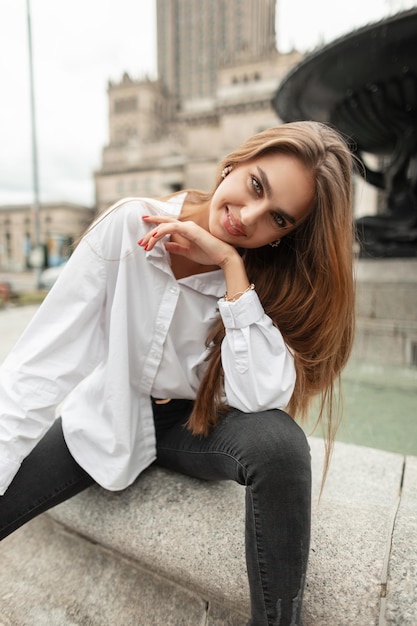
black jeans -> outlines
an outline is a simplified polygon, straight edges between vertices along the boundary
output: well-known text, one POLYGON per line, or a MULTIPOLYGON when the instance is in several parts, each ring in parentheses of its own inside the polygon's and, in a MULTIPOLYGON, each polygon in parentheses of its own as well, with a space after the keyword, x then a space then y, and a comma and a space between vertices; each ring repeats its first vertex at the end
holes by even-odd
MULTIPOLYGON (((207 438, 195 437, 183 426, 191 408, 191 402, 178 400, 164 405, 153 405, 157 435, 157 463, 162 466, 203 480, 233 480, 246 487, 246 553, 251 605, 251 626, 296 626, 301 624, 301 608, 309 548, 311 496, 310 454, 304 433, 286 413, 276 410, 250 414, 233 411, 227 414, 207 438)), ((59 419, 24 462, 5 495, 0 498, 0 538, 3 538, 34 517, 88 487, 93 481, 71 456, 63 438, 61 423, 59 419)))

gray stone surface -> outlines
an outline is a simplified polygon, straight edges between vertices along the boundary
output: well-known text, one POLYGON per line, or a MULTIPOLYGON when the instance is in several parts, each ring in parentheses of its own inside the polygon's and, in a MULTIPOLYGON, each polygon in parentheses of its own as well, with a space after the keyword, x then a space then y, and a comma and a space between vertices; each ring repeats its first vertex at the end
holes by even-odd
MULTIPOLYGON (((321 502, 352 504, 359 506, 390 508, 397 500, 404 462, 404 457, 400 454, 388 452, 366 447, 337 442, 335 445, 330 467, 321 502)), ((321 481, 323 458, 323 440, 317 437, 311 437, 310 442, 312 457, 313 481, 313 494, 317 498, 321 481)))
MULTIPOLYGON (((397 504, 403 466, 403 456, 347 444, 336 444, 327 482, 320 503, 316 498, 313 513, 311 551, 304 606, 304 626, 363 626, 379 624, 381 587, 385 560, 390 547, 392 514, 397 504)), ((314 479, 314 493, 318 492, 318 479, 322 470, 322 442, 317 439, 311 439, 314 479)))
POLYGON ((51 511, 53 518, 92 540, 139 562, 140 566, 197 592, 205 597, 249 613, 248 586, 245 567, 244 542, 244 489, 231 482, 203 482, 154 467, 146 471, 133 486, 121 492, 108 492, 96 486, 51 511))
MULTIPOLYGON (((0 556, 0 626, 201 626, 207 626, 207 607, 205 601, 188 591, 171 582, 142 570, 137 564, 68 532, 44 515, 28 524, 3 541, 0 556)), ((221 621, 212 623, 220 626, 221 621)))
MULTIPOLYGON (((213 600, 222 607, 248 612, 247 585, 244 561, 243 530, 243 489, 232 483, 204 483, 152 467, 134 486, 122 493, 112 494, 95 487, 53 510, 53 517, 93 540, 138 561, 141 567, 190 589, 208 601, 213 600)), ((323 441, 311 437, 315 500, 313 514, 311 554, 305 597, 304 616, 305 626, 363 626, 379 623, 385 562, 390 551, 392 516, 397 506, 404 459, 399 455, 347 444, 336 444, 328 479, 321 500, 317 500, 321 479, 323 452, 323 441)))
POLYGON ((231 610, 214 602, 208 603, 207 622, 204 626, 246 626, 248 619, 248 617, 237 611, 231 610))
MULTIPOLYGON (((131 488, 119 493, 109 493, 95 486, 24 527, 3 542, 0 554, 0 626, 70 626, 77 624, 96 626, 114 625, 167 626, 178 624, 214 626, 244 626, 249 611, 243 540, 243 489, 233 483, 206 483, 152 467, 131 488)), ((304 626, 415 626, 416 558, 417 458, 408 458, 402 499, 396 522, 391 560, 390 555, 393 519, 398 507, 404 458, 399 455, 346 444, 337 443, 324 493, 318 503, 324 447, 321 439, 311 438, 314 478, 314 501, 311 551, 304 607, 304 626), (390 561, 388 595, 385 600, 387 565, 390 561)))
POLYGON ((417 343, 417 259, 359 259, 356 263, 356 310, 357 318, 355 342, 351 359, 355 360, 403 366, 414 365, 412 344, 417 343))
POLYGON ((388 570, 386 606, 386 624, 398 626, 417 626, 417 457, 407 457, 401 498, 394 526, 392 549, 388 570))
POLYGON ((400 277, 397 282, 392 285, 384 285, 375 291, 374 296, 374 300, 371 317, 373 313, 378 318, 384 319, 409 321, 415 323, 416 319, 417 301, 417 293, 416 284, 397 284, 401 281, 400 277), (401 301, 401 306, 398 305, 401 301))
POLYGON ((379 259, 363 258, 357 260, 355 266, 356 279, 360 283, 367 283, 371 284, 378 283, 407 283, 415 284, 417 273, 417 259, 413 258, 389 258, 379 259))

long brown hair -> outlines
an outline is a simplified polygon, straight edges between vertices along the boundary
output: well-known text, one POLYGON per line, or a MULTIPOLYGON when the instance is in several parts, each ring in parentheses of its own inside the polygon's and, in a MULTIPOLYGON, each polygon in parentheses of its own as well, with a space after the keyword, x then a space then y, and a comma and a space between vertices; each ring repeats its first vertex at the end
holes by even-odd
MULTIPOLYGON (((294 356, 297 377, 294 392, 286 410, 295 418, 306 419, 313 398, 319 397, 318 423, 323 423, 327 449, 324 474, 326 474, 333 442, 340 415, 337 389, 341 372, 350 354, 354 336, 354 310, 352 181, 353 157, 346 142, 335 130, 323 124, 314 122, 296 122, 272 128, 256 135, 226 157, 220 165, 216 188, 222 180, 220 173, 224 167, 250 161, 265 154, 284 153, 297 157, 313 175, 315 186, 314 205, 307 218, 291 232, 282 238, 280 246, 244 250, 242 254, 249 280, 254 283, 266 313, 278 327, 294 356)), ((220 318, 207 339, 207 345, 211 347, 206 368, 187 427, 195 434, 206 435, 216 424, 225 407, 222 403, 222 384, 221 343, 226 331, 220 318)), ((210 196, 200 194, 199 200, 207 200, 210 196)))

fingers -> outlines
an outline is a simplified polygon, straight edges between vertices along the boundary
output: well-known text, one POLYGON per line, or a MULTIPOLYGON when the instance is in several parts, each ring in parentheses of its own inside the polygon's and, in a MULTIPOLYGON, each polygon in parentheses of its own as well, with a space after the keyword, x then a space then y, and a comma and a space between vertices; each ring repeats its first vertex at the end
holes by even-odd
POLYGON ((169 234, 173 231, 173 224, 178 221, 170 217, 155 216, 143 216, 143 220, 151 225, 156 224, 155 228, 150 230, 143 238, 138 241, 138 245, 142 247, 147 251, 152 249, 158 240, 169 234))
POLYGON ((170 253, 186 257, 202 265, 212 265, 221 266, 228 257, 238 254, 232 246, 215 237, 203 228, 192 221, 181 221, 171 218, 156 216, 142 218, 153 227, 150 230, 143 238, 138 241, 138 245, 146 251, 152 250, 157 243, 166 237, 172 235, 181 235, 180 241, 164 240, 165 249, 170 253))
POLYGON ((142 218, 149 224, 155 224, 155 228, 151 229, 143 238, 138 241, 138 245, 142 247, 147 251, 151 250, 157 242, 166 236, 174 233, 178 233, 182 235, 186 238, 192 240, 196 239, 196 225, 192 222, 182 222, 173 218, 157 216, 147 216, 142 218))
POLYGON ((164 245, 165 245, 165 248, 169 253, 184 256, 189 256, 190 252, 190 248, 176 242, 167 241, 164 245))
POLYGON ((142 247, 147 251, 152 249, 158 240, 159 239, 163 236, 161 232, 155 230, 147 234, 141 239, 138 241, 138 245, 142 247))
POLYGON ((159 216, 156 215, 152 216, 142 216, 142 218, 145 222, 150 224, 153 223, 157 224, 178 222, 177 218, 173 218, 168 216, 159 216))

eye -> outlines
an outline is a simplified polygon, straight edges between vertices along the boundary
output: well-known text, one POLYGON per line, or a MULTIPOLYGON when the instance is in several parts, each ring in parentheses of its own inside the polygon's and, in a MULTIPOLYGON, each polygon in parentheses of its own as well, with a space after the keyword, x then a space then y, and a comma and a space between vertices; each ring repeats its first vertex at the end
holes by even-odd
POLYGON ((284 228, 286 225, 286 221, 279 212, 274 212, 272 215, 274 221, 276 225, 280 227, 280 228, 284 228))
POLYGON ((252 187, 257 195, 260 196, 262 195, 263 191, 262 185, 256 177, 252 175, 251 178, 251 183, 252 187))

